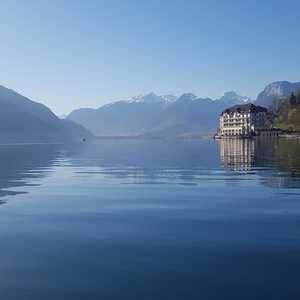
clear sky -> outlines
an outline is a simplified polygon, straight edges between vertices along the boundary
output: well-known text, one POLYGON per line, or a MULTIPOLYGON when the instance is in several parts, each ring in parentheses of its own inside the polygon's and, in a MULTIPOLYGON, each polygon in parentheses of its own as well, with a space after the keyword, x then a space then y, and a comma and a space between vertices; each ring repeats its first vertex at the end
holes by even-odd
POLYGON ((184 92, 192 92, 199 96, 218 97, 225 91, 234 90, 243 95, 254 97, 262 90, 267 83, 278 80, 300 81, 300 0, 255 0, 218 0, 104 0, 69 0, 2 0, 0 12, 0 84, 13 89, 37 101, 42 102, 59 114, 70 112, 73 108, 86 107, 96 107, 113 100, 126 99, 136 95, 152 91, 159 94, 171 94, 179 95, 184 92))

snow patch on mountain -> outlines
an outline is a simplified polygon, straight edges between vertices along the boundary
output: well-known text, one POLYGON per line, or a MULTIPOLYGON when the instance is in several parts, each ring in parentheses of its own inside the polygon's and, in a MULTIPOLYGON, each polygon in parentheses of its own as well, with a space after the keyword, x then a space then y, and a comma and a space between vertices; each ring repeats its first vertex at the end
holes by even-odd
POLYGON ((156 95, 155 93, 151 92, 151 93, 144 95, 140 95, 132 98, 129 102, 140 103, 152 104, 157 103, 171 103, 175 101, 176 101, 177 98, 173 95, 156 95))
POLYGON ((242 96, 238 94, 234 91, 228 91, 230 92, 225 92, 223 96, 220 98, 215 100, 220 101, 224 101, 222 102, 227 103, 230 105, 239 104, 243 104, 248 103, 253 101, 249 98, 250 97, 242 96))

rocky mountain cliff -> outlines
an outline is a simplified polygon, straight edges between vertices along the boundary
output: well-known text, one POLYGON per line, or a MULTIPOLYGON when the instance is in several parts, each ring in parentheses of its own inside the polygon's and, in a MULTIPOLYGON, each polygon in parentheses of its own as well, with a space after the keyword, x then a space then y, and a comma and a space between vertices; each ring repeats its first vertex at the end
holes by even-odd
POLYGON ((300 90, 300 82, 290 83, 292 82, 284 81, 278 81, 270 84, 266 86, 264 90, 259 94, 255 103, 255 104, 267 107, 273 109, 271 110, 275 110, 278 108, 279 100, 280 98, 289 96, 291 93, 296 92, 299 88, 300 90))

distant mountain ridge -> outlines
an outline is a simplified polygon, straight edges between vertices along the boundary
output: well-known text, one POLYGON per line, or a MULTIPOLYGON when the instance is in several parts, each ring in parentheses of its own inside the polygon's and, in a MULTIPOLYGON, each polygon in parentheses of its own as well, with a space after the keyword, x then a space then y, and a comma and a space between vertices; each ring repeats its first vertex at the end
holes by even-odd
POLYGON ((132 98, 129 102, 148 103, 148 104, 161 103, 167 104, 176 101, 176 96, 172 95, 165 95, 159 96, 152 92, 151 93, 144 95, 140 95, 132 98))
POLYGON ((81 125, 77 124, 72 121, 59 119, 49 108, 42 104, 33 101, 25 97, 10 89, 0 86, 0 143, 39 142, 55 142, 78 141, 84 138, 88 139, 94 137, 91 133, 81 125))
POLYGON ((193 133, 211 133, 215 131, 217 125, 219 113, 228 106, 251 101, 248 97, 243 97, 232 91, 224 94, 220 99, 200 98, 191 93, 184 94, 178 98, 172 95, 167 95, 159 96, 153 93, 142 96, 135 97, 129 100, 118 101, 102 106, 97 109, 93 109, 87 108, 75 110, 68 115, 67 118, 81 124, 90 130, 96 135, 101 136, 125 136, 134 135, 157 136, 175 136, 193 133))
POLYGON ((85 139, 93 138, 93 134, 100 136, 137 136, 160 137, 171 137, 214 133, 218 125, 219 114, 226 108, 234 105, 252 102, 259 105, 265 106, 278 115, 277 122, 281 120, 283 124, 290 124, 296 128, 295 117, 298 117, 298 109, 284 104, 284 99, 300 89, 300 82, 293 83, 286 81, 278 81, 267 85, 254 102, 248 97, 238 95, 235 91, 226 92, 220 99, 201 98, 191 93, 186 93, 178 97, 171 95, 158 95, 152 93, 110 103, 96 109, 84 108, 72 111, 65 119, 58 118, 50 109, 25 97, 10 89, 0 86, 0 143, 29 142, 55 142, 78 141, 85 139), (286 113, 291 111, 292 117, 286 113))
POLYGON ((286 81, 278 81, 268 84, 262 92, 258 94, 255 104, 267 107, 272 109, 275 110, 278 108, 279 100, 280 98, 289 96, 290 95, 300 89, 300 82, 296 82, 294 83, 286 81))
POLYGON ((242 96, 238 95, 237 93, 233 91, 228 91, 230 92, 225 92, 223 96, 219 99, 215 99, 217 100, 225 102, 223 103, 227 102, 230 106, 233 102, 236 102, 236 104, 240 104, 245 103, 252 102, 252 99, 248 98, 250 97, 242 96))

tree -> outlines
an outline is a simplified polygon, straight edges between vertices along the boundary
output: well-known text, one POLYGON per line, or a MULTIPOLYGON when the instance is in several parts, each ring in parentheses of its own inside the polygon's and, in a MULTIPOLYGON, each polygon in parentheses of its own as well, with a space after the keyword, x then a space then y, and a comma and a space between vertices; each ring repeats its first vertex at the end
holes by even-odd
POLYGON ((295 95, 294 94, 293 92, 290 97, 290 100, 289 101, 291 106, 294 107, 297 105, 297 100, 295 95))

